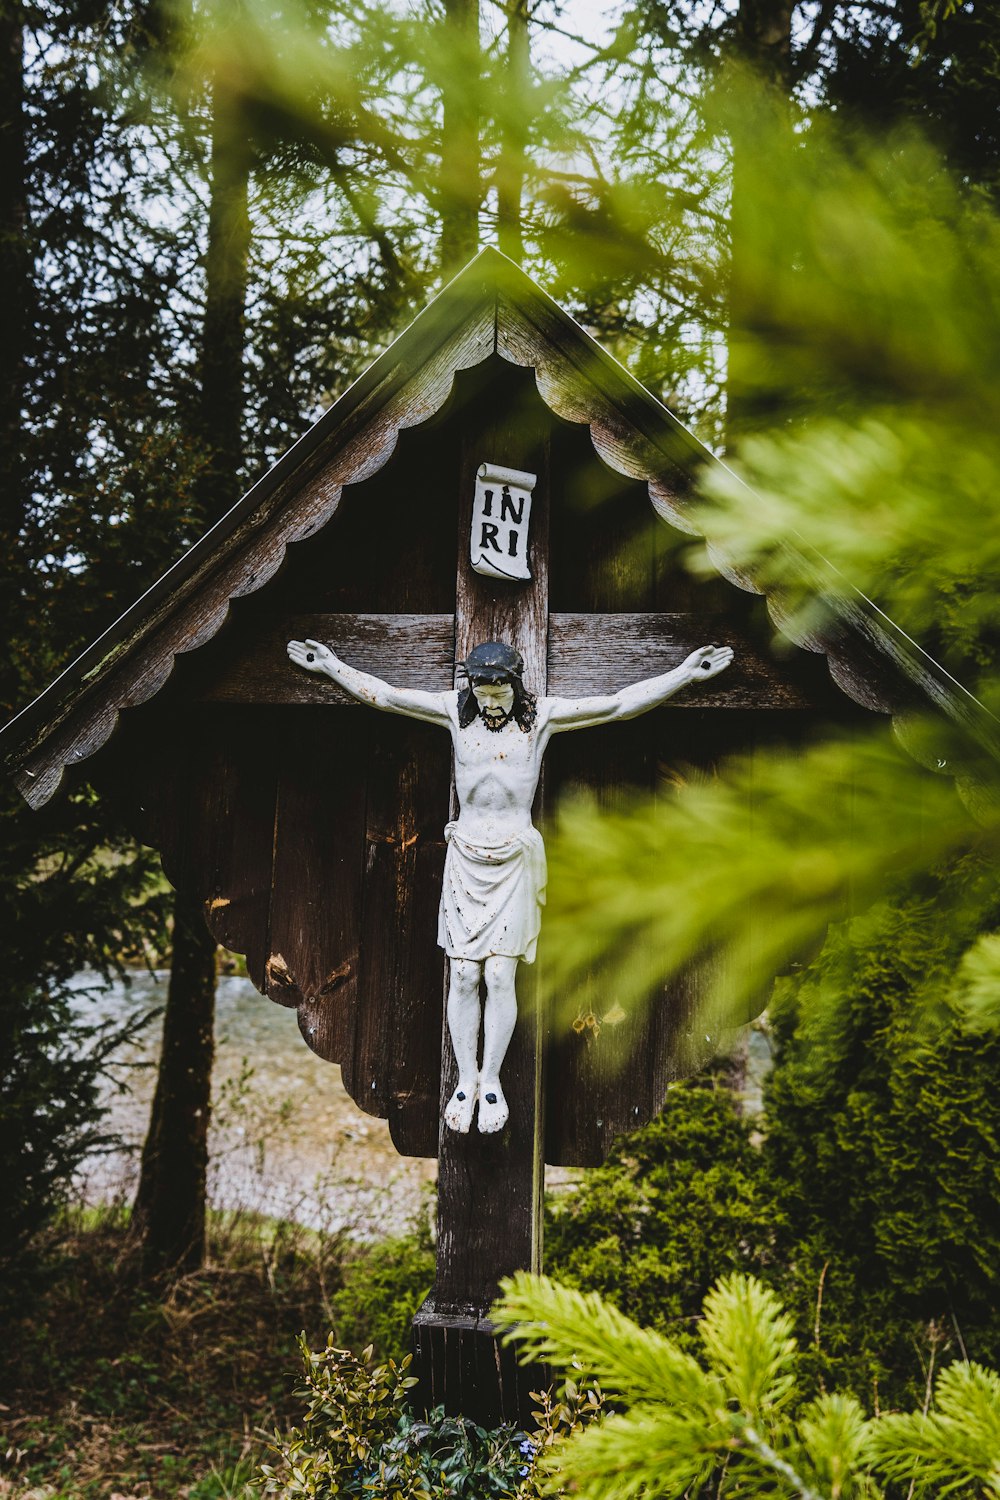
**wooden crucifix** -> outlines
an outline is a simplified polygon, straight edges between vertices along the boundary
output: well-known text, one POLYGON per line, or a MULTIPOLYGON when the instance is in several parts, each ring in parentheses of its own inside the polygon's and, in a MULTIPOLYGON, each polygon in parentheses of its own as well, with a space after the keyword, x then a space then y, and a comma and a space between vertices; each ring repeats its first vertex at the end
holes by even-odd
MULTIPOLYGON (((512 415, 464 425, 459 476, 456 600, 453 634, 455 688, 439 692, 392 681, 397 642, 386 640, 382 665, 368 672, 352 664, 357 648, 371 664, 371 639, 353 641, 349 617, 329 622, 338 632, 291 642, 287 651, 294 665, 336 685, 354 701, 447 729, 453 748, 451 809, 435 936, 449 958, 442 1037, 436 1284, 416 1323, 418 1368, 426 1401, 497 1420, 525 1410, 525 1378, 495 1343, 488 1315, 500 1279, 517 1267, 540 1269, 547 1021, 524 974, 520 1025, 516 1026, 515 971, 534 958, 544 884, 544 849, 531 812, 541 810, 542 757, 552 735, 628 720, 652 710, 692 684, 706 684, 733 661, 731 645, 695 648, 676 666, 610 693, 589 691, 586 671, 578 694, 550 694, 549 530, 550 480, 547 424, 535 407, 530 418, 515 400, 512 415), (478 564, 480 544, 494 542, 499 525, 522 523, 517 545, 521 577, 478 564), (530 531, 500 480, 505 477, 533 495, 530 531), (491 497, 482 476, 499 475, 491 497), (511 1046, 503 1081, 499 1072, 511 1046)), ((600 670, 602 623, 580 618, 574 643, 600 670)), ((411 660, 428 625, 410 621, 407 648, 411 660)), ((505 532, 495 556, 503 565, 513 549, 505 532)), ((413 1029, 427 1027, 431 1016, 411 1016, 413 1029)), ((425 894, 419 900, 425 923, 432 908, 425 894)), ((418 976, 400 975, 403 986, 418 976)))
POLYGON ((524 686, 522 654, 506 642, 486 642, 474 647, 462 665, 467 684, 463 690, 441 693, 397 686, 348 665, 321 641, 290 641, 287 654, 298 667, 326 676, 361 704, 434 724, 450 731, 458 815, 444 830, 448 844, 437 937, 450 962, 446 1015, 458 1082, 442 1114, 445 1128, 467 1135, 478 1107, 478 1130, 484 1135, 502 1131, 510 1114, 499 1075, 517 1020, 516 973, 518 962, 534 963, 546 882, 543 839, 531 820, 545 750, 552 735, 629 720, 658 707, 685 688, 718 675, 733 661, 732 647, 698 648, 678 667, 608 695, 577 698, 537 697, 524 686), (480 1008, 480 984, 485 983, 485 1009, 480 1008))
POLYGON ((459 1365, 474 1364, 474 1388, 463 1382, 459 1410, 487 1410, 494 1418, 504 1413, 502 1381, 483 1391, 484 1351, 493 1337, 485 1317, 499 1277, 512 1268, 512 1259, 538 1267, 536 1162, 545 1110, 535 1063, 527 1083, 519 1078, 514 1086, 531 1113, 531 1151, 511 1156, 502 1175, 502 1197, 487 1158, 478 1160, 448 1135, 468 1136, 475 1116, 480 1135, 495 1136, 507 1125, 510 1113, 500 1074, 517 1020, 516 975, 518 964, 534 962, 545 890, 545 858, 542 837, 531 821, 545 750, 552 735, 629 720, 658 707, 684 688, 703 683, 723 671, 734 658, 731 646, 695 649, 678 667, 610 694, 573 698, 534 695, 524 684, 522 654, 504 641, 476 644, 461 665, 467 683, 460 691, 436 692, 396 686, 346 664, 322 641, 290 641, 287 654, 297 666, 330 679, 361 704, 440 726, 451 734, 457 816, 446 827, 447 846, 437 937, 450 962, 445 1014, 451 1047, 441 1066, 444 1077, 457 1068, 457 1081, 443 1109, 440 1160, 454 1169, 440 1178, 438 1242, 456 1249, 455 1218, 470 1223, 473 1195, 479 1199, 480 1245, 491 1252, 477 1265, 465 1248, 450 1267, 439 1263, 439 1287, 445 1276, 453 1283, 446 1301, 440 1294, 424 1309, 418 1326, 425 1338, 421 1374, 432 1403, 437 1391, 455 1404, 459 1392, 445 1389, 447 1333, 470 1345, 459 1365), (499 1230, 512 1209, 530 1236, 518 1247, 499 1230), (471 1183, 472 1172, 484 1174, 482 1182, 471 1183))

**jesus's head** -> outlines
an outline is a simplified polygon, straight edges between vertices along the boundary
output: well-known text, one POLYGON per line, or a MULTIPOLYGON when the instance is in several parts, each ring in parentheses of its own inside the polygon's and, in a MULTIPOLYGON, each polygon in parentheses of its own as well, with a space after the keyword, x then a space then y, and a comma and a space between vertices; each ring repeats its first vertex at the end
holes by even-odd
POLYGON ((491 729, 500 730, 511 718, 526 732, 532 727, 536 712, 536 699, 523 687, 523 659, 516 649, 502 642, 488 642, 473 648, 463 664, 469 685, 459 696, 459 719, 462 726, 468 726, 478 717, 491 729))

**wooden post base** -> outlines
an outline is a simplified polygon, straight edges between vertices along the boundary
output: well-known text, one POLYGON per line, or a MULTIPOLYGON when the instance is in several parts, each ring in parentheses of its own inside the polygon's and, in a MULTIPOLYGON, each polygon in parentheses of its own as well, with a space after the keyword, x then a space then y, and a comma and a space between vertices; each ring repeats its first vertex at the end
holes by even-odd
POLYGON ((413 1324, 414 1374, 420 1383, 412 1391, 411 1402, 421 1412, 443 1405, 447 1415, 462 1415, 489 1429, 505 1423, 528 1430, 533 1426, 531 1414, 537 1403, 532 1400, 531 1393, 545 1390, 554 1378, 550 1368, 539 1364, 518 1366, 515 1348, 502 1346, 488 1317, 437 1312, 432 1298, 428 1298, 417 1312, 413 1324))

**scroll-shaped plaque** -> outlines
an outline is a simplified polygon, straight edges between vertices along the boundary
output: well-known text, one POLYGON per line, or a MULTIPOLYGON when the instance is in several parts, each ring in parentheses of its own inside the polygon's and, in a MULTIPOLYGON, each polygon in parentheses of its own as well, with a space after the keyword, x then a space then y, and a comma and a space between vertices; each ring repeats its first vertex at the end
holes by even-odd
POLYGON ((517 581, 528 580, 531 576, 528 560, 528 540, 532 491, 538 477, 534 474, 485 463, 479 468, 472 514, 470 552, 472 569, 481 575, 517 581))

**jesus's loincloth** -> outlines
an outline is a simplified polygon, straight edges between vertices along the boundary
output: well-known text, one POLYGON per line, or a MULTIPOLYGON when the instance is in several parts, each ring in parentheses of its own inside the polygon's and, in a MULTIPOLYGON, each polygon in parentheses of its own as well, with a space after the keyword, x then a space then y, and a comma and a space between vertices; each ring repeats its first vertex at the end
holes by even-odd
POLYGON ((457 832, 454 821, 444 831, 448 843, 439 916, 438 943, 449 957, 482 961, 491 956, 510 956, 529 963, 534 961, 547 876, 542 835, 531 826, 500 845, 471 844, 457 832))

